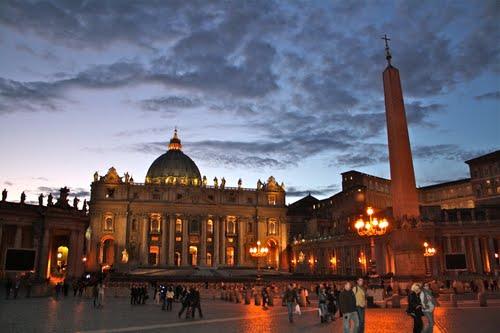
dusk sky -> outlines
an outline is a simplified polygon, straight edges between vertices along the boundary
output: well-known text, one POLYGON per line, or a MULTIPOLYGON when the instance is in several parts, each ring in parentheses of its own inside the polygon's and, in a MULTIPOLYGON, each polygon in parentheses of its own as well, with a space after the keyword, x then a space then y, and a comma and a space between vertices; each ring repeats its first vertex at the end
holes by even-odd
POLYGON ((144 182, 146 172, 155 158, 164 152, 176 125, 183 144, 183 151, 196 162, 202 174, 209 179, 225 177, 229 186, 235 186, 241 176, 244 187, 255 187, 257 179, 265 180, 271 175, 286 185, 289 203, 310 192, 321 199, 340 191, 341 173, 352 169, 388 178, 389 169, 382 83, 382 72, 386 65, 382 35, 389 34, 394 66, 400 69, 418 186, 468 177, 467 159, 498 149, 500 145, 500 3, 496 1, 219 1, 16 1, 1 0, 0 8, 0 187, 9 189, 9 200, 18 201, 21 191, 26 191, 29 201, 35 201, 40 192, 48 193, 66 185, 83 198, 88 193, 94 171, 104 174, 112 165, 122 174, 128 171, 137 182, 144 182))

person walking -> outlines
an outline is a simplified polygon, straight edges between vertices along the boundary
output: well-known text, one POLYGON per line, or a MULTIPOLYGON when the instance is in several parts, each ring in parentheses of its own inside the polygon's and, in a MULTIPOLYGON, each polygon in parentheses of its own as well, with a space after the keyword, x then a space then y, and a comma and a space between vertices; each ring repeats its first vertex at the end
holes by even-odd
POLYGON ((407 312, 413 319, 414 324, 413 327, 413 333, 421 333, 423 328, 423 324, 422 317, 423 316, 422 305, 420 297, 421 289, 419 284, 415 283, 411 285, 411 291, 408 296, 408 305, 407 312))
POLYGON ((199 316, 201 318, 203 318, 203 316, 201 308, 201 296, 198 288, 194 288, 193 290, 193 294, 191 308, 192 317, 194 320, 195 315, 195 311, 198 310, 199 316))
POLYGON ((422 290, 420 294, 420 298, 422 305, 422 310, 425 317, 427 318, 428 324, 421 333, 433 333, 434 321, 434 310, 436 305, 436 301, 431 290, 430 285, 427 281, 424 285, 422 290))
POLYGON ((318 310, 320 318, 321 323, 327 322, 327 296, 324 284, 322 282, 318 291, 318 310))
POLYGON ((352 289, 351 282, 346 282, 344 286, 344 290, 340 293, 339 298, 339 307, 343 317, 343 333, 350 333, 350 322, 353 321, 353 333, 357 332, 359 324, 359 321, 356 306, 356 298, 352 289))
POLYGON ((191 305, 191 299, 192 297, 191 292, 187 291, 181 300, 182 304, 182 307, 178 314, 179 319, 180 318, 185 310, 187 310, 186 313, 186 318, 187 320, 190 311, 189 308, 191 305))
POLYGON ((293 324, 293 314, 295 310, 295 308, 298 304, 298 296, 296 291, 292 283, 288 284, 288 285, 283 297, 283 302, 286 305, 288 313, 289 322, 293 324))
POLYGON ((6 300, 9 299, 12 287, 12 280, 9 278, 7 278, 5 284, 5 298, 6 300))
POLYGON ((264 310, 266 310, 268 309, 269 295, 266 287, 263 287, 261 292, 262 298, 262 306, 264 310))
POLYGON ((359 322, 358 333, 364 333, 365 321, 366 296, 366 290, 365 292, 364 282, 363 278, 358 278, 356 282, 356 286, 354 286, 353 291, 355 295, 356 301, 356 308, 358 315, 359 322))

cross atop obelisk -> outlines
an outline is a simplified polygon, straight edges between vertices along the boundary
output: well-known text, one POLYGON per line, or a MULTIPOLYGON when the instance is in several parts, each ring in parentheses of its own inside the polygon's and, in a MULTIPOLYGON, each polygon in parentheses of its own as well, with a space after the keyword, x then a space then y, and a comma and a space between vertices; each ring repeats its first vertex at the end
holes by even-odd
POLYGON ((383 39, 385 42, 386 60, 387 59, 389 67, 390 65, 391 67, 391 61, 392 55, 391 55, 389 46, 388 41, 391 40, 391 39, 387 37, 387 34, 383 34, 385 35, 380 39, 383 39))

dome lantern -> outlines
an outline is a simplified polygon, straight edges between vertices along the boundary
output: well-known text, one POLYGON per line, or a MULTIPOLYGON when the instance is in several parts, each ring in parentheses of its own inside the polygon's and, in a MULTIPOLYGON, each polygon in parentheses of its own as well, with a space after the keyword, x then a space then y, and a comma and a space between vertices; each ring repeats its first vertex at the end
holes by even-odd
POLYGON ((176 127, 174 131, 174 136, 172 137, 168 146, 168 150, 181 150, 182 146, 181 144, 181 140, 178 138, 177 129, 176 127))

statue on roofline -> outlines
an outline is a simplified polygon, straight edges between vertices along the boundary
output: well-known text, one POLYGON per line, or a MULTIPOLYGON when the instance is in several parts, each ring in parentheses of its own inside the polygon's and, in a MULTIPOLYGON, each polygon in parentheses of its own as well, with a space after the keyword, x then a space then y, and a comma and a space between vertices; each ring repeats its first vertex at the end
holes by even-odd
POLYGON ((7 191, 5 188, 2 192, 2 202, 5 202, 7 197, 7 191))
POLYGON ((40 193, 39 197, 38 198, 39 206, 43 206, 43 200, 44 196, 43 193, 40 193))

